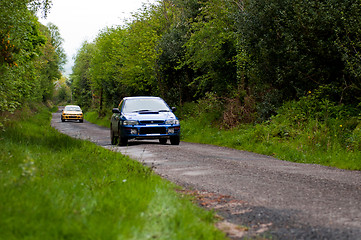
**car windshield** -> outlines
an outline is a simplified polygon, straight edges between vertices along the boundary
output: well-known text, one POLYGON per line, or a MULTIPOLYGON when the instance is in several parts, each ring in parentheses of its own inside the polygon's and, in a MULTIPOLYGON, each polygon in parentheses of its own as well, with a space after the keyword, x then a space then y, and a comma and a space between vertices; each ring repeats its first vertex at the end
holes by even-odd
POLYGON ((77 106, 66 106, 64 110, 67 111, 81 111, 81 108, 77 106))
POLYGON ((140 99, 127 99, 124 104, 123 108, 123 112, 125 113, 138 112, 148 112, 146 111, 153 112, 166 112, 170 111, 169 108, 163 100, 154 98, 142 98, 140 99))

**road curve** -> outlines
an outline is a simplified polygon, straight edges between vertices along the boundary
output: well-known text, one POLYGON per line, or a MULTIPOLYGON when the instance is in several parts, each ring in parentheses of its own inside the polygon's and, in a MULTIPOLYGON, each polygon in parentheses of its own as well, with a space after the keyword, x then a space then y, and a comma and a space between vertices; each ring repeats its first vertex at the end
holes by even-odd
POLYGON ((60 122, 60 112, 53 113, 52 126, 61 132, 76 138, 88 140, 111 150, 120 152, 148 165, 153 167, 155 172, 161 176, 177 184, 196 191, 203 196, 203 205, 216 210, 225 220, 227 229, 238 229, 229 232, 229 236, 234 239, 261 237, 276 239, 361 239, 361 171, 349 171, 309 164, 301 164, 282 161, 268 156, 216 146, 181 142, 179 146, 168 145, 162 145, 155 141, 130 141, 128 147, 110 146, 109 129, 97 126, 87 122, 82 123, 72 122, 60 122), (234 228, 235 225, 244 226, 234 228), (208 201, 204 200, 208 196, 208 201))

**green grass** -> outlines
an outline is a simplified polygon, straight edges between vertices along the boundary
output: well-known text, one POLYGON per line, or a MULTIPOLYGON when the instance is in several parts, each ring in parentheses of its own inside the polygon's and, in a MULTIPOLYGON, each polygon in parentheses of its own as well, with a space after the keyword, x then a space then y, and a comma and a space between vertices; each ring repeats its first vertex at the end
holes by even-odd
MULTIPOLYGON (((308 126, 304 126, 304 131, 289 126, 278 123, 269 123, 242 125, 230 130, 222 130, 201 119, 188 118, 190 119, 181 121, 182 133, 182 140, 187 141, 228 147, 273 156, 279 159, 300 163, 317 164, 351 170, 361 170, 361 151, 356 149, 352 150, 347 144, 347 140, 340 139, 343 132, 348 130, 342 130, 341 124, 334 124, 337 129, 333 129, 315 121, 311 121, 308 126)), ((349 137, 351 135, 344 133, 349 137)))
POLYGON ((100 126, 102 126, 110 128, 110 124, 111 112, 107 113, 106 116, 99 118, 99 117, 98 113, 94 111, 89 111, 91 112, 86 112, 84 116, 85 119, 90 122, 96 124, 100 126))
POLYGON ((0 133, 0 239, 224 239, 224 234, 215 229, 213 214, 195 206, 188 199, 182 198, 174 191, 175 185, 164 180, 154 174, 149 168, 118 153, 111 152, 86 141, 76 140, 61 134, 50 127, 50 114, 47 110, 43 110, 33 117, 7 123, 5 130, 0 133))

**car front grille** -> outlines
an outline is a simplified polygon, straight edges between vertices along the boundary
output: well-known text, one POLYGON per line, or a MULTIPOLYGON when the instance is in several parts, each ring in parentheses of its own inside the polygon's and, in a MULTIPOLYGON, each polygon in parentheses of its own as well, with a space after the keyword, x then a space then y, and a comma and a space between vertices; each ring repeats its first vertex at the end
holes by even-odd
POLYGON ((139 122, 141 123, 139 124, 161 124, 165 122, 161 120, 144 120, 139 122))

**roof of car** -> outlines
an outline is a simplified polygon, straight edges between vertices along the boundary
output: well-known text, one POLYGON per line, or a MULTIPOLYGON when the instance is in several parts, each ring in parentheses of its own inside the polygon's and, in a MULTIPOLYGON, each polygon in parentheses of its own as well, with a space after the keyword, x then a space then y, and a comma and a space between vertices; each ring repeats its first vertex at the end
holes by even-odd
POLYGON ((66 109, 76 108, 81 110, 81 108, 77 105, 67 105, 63 108, 66 109))
POLYGON ((148 96, 135 96, 133 97, 126 97, 122 98, 125 100, 134 99, 142 99, 140 98, 147 99, 162 99, 160 97, 148 96))
POLYGON ((77 105, 67 105, 64 107, 80 107, 77 105))

